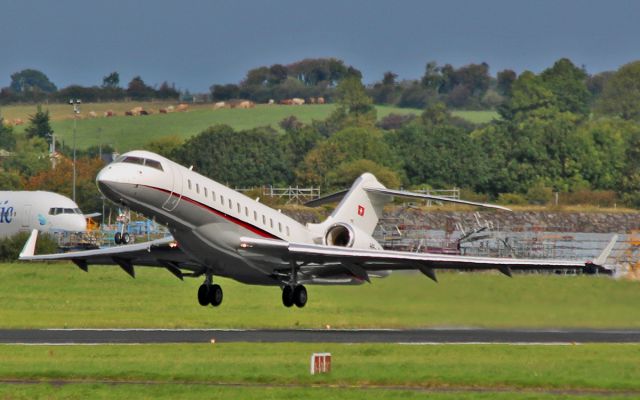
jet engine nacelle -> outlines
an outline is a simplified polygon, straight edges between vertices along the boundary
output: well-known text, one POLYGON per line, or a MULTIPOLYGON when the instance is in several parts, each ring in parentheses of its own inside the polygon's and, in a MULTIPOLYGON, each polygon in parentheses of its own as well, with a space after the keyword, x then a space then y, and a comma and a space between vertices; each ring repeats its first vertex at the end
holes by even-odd
POLYGON ((370 249, 382 249, 374 238, 356 227, 340 222, 331 225, 326 231, 324 238, 324 244, 331 246, 348 247, 370 249))

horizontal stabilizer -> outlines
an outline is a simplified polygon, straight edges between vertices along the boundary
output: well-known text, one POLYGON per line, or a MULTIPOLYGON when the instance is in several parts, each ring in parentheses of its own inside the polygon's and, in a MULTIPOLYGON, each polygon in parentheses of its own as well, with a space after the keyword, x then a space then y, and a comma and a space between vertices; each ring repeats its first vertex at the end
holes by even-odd
POLYGON ((365 191, 383 195, 417 199, 430 200, 446 202, 476 206, 481 207, 498 209, 508 211, 513 211, 510 209, 502 206, 457 199, 431 195, 411 192, 395 190, 384 188, 364 188, 365 191))
POLYGON ((341 190, 343 191, 336 192, 329 195, 318 198, 304 203, 305 206, 310 207, 315 207, 339 201, 348 193, 348 190, 341 190))

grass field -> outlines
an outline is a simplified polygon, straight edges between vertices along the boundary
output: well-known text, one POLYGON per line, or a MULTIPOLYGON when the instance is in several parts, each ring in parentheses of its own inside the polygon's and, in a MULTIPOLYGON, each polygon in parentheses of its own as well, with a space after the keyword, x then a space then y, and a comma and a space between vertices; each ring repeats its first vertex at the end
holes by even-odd
POLYGON ((247 286, 227 279, 216 279, 223 287, 225 296, 223 304, 218 309, 198 306, 195 293, 202 279, 186 279, 183 283, 163 269, 137 268, 137 279, 132 279, 118 267, 89 267, 88 275, 70 263, 56 264, 17 264, 0 264, 0 326, 6 328, 31 327, 151 327, 158 328, 205 327, 212 328, 305 327, 316 328, 335 327, 433 327, 456 326, 493 327, 547 327, 640 328, 640 282, 615 281, 607 277, 517 275, 511 279, 498 274, 475 274, 441 273, 437 284, 419 274, 395 274, 386 279, 374 280, 372 284, 354 287, 309 286, 309 303, 304 309, 286 309, 281 304, 279 287, 247 286))
MULTIPOLYGON (((136 148, 141 148, 149 141, 163 136, 174 135, 184 138, 190 137, 215 124, 227 124, 237 129, 245 129, 269 125, 277 129, 280 121, 289 116, 294 115, 303 122, 325 119, 334 109, 335 105, 277 106, 259 105, 252 109, 226 109, 214 110, 210 104, 202 105, 191 105, 188 112, 165 114, 158 114, 157 109, 166 107, 169 103, 104 103, 82 104, 82 118, 77 121, 77 144, 80 149, 103 143, 111 145, 121 152, 136 148), (156 113, 148 116, 132 117, 122 116, 125 111, 138 105, 156 113), (86 117, 89 111, 94 111, 101 116, 104 110, 114 110, 118 116, 111 118, 100 117, 92 119, 86 117)), ((53 129, 59 140, 69 146, 72 140, 73 125, 71 107, 65 104, 52 104, 43 106, 50 111, 53 129)), ((7 120, 18 118, 25 120, 37 110, 33 105, 25 106, 4 106, 0 111, 7 120)), ((497 117, 497 113, 490 111, 460 111, 453 114, 477 123, 486 122, 497 117)), ((378 117, 382 118, 391 113, 405 114, 409 113, 420 114, 420 110, 408 109, 384 106, 377 106, 378 117)), ((21 125, 16 130, 21 133, 26 125, 21 125)))
POLYGON ((67 346, 28 346, 0 345, 0 380, 19 380, 23 382, 49 382, 55 385, 0 384, 0 398, 24 398, 36 396, 83 397, 83 393, 96 393, 98 397, 162 397, 198 398, 205 393, 209 399, 213 394, 247 398, 390 398, 421 397, 478 399, 483 398, 540 398, 607 395, 623 394, 640 395, 640 345, 595 345, 561 346, 455 345, 430 346, 310 344, 240 344, 67 346), (332 352, 332 373, 318 376, 308 375, 309 354, 318 351, 332 352), (73 383, 60 387, 60 381, 73 383))

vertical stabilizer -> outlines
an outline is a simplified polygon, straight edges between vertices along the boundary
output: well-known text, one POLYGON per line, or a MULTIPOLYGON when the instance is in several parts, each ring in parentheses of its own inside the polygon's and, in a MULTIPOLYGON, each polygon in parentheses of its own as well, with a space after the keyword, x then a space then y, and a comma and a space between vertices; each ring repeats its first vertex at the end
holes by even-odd
POLYGON ((364 173, 358 178, 333 212, 321 225, 330 225, 336 223, 345 223, 357 227, 362 231, 370 235, 372 234, 379 220, 382 216, 384 204, 390 200, 391 196, 382 195, 368 192, 364 188, 386 188, 371 173, 364 173))

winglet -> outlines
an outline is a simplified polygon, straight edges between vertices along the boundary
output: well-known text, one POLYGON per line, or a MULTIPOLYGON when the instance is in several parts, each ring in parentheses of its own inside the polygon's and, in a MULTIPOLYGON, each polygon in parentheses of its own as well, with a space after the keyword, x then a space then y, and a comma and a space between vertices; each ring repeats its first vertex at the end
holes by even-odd
POLYGON ((593 260, 593 264, 603 267, 606 261, 614 247, 616 243, 618 238, 618 234, 615 234, 610 241, 597 258, 593 260))
POLYGON ((34 229, 31 233, 22 250, 19 255, 19 259, 21 260, 30 257, 34 256, 35 252, 36 243, 38 234, 38 230, 34 229))

